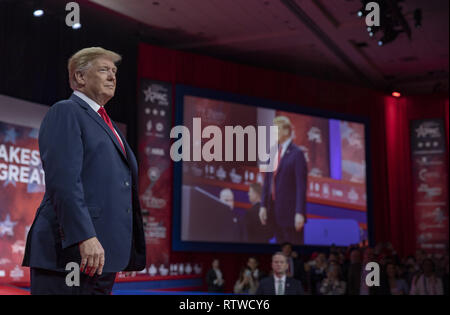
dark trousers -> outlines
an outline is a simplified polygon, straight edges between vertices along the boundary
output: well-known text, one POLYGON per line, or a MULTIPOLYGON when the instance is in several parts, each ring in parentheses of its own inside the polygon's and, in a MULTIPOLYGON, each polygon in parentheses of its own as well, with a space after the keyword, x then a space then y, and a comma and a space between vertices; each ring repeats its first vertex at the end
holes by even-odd
MULTIPOLYGON (((280 244, 287 242, 288 242, 294 245, 303 245, 304 243, 304 226, 300 232, 296 232, 295 227, 284 227, 276 225, 275 228, 275 235, 277 243, 280 244)), ((294 222, 291 224, 294 225, 294 222)))
POLYGON ((66 277, 70 272, 59 272, 36 268, 30 268, 31 292, 32 295, 110 295, 115 281, 116 273, 105 273, 91 277, 81 272, 80 273, 80 286, 74 286, 70 287, 66 285, 66 277))
POLYGON ((294 218, 292 218, 292 226, 286 227, 280 226, 277 222, 274 211, 274 202, 272 199, 270 202, 270 209, 268 215, 268 221, 273 222, 273 226, 272 226, 277 243, 280 244, 288 242, 294 245, 304 245, 304 225, 300 232, 296 232, 294 225, 294 218))

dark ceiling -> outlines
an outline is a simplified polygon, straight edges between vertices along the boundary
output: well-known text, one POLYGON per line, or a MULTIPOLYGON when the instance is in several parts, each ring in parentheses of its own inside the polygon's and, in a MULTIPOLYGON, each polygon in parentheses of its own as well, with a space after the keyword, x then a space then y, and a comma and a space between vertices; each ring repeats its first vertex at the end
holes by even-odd
POLYGON ((358 18, 356 13, 362 6, 360 0, 150 0, 89 0, 97 9, 105 14, 115 12, 139 23, 144 37, 151 38, 167 47, 209 55, 228 60, 324 79, 345 81, 382 90, 399 89, 406 93, 419 93, 448 92, 449 50, 449 0, 406 0, 399 2, 404 17, 411 29, 411 38, 402 32, 396 40, 381 47, 377 46, 377 39, 369 38, 364 19, 358 18), (422 25, 419 29, 415 27, 414 12, 417 8, 422 10, 422 25))

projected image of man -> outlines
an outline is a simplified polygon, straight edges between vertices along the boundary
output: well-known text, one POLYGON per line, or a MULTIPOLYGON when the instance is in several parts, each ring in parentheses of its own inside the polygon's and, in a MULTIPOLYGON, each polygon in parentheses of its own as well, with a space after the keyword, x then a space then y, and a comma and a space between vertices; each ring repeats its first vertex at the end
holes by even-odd
POLYGON ((284 116, 279 116, 274 118, 273 122, 278 128, 278 166, 274 172, 269 173, 265 176, 262 195, 261 206, 259 213, 260 220, 263 225, 268 224, 268 219, 273 220, 276 242, 281 243, 288 242, 294 244, 304 244, 304 225, 306 221, 306 200, 307 178, 307 166, 304 154, 300 148, 293 143, 293 126, 288 118, 284 116))
POLYGON ((232 190, 228 188, 225 188, 220 191, 220 200, 229 206, 231 211, 231 217, 233 230, 231 234, 227 235, 229 239, 223 241, 239 242, 244 239, 244 230, 243 221, 241 217, 235 208, 234 201, 234 195, 232 190))

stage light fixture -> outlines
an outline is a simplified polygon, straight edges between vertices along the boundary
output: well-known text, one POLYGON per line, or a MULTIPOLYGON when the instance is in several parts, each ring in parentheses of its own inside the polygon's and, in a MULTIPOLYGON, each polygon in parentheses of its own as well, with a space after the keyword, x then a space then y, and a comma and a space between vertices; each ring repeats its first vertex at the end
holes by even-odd
POLYGON ((80 23, 76 23, 71 27, 76 30, 81 28, 82 25, 80 23))
POLYGON ((34 0, 32 3, 33 12, 33 16, 36 17, 40 17, 44 15, 44 7, 42 1, 43 0, 34 0))
MULTIPOLYGON (((381 14, 380 19, 380 25, 365 26, 370 38, 376 39, 378 46, 383 46, 394 41, 400 33, 406 33, 409 39, 411 39, 411 31, 408 23, 405 18, 400 4, 404 0, 380 0, 376 2, 379 4, 381 14), (377 36, 378 32, 382 35, 377 36)), ((421 23, 422 13, 420 9, 417 9, 414 13, 416 27, 420 27, 421 23)), ((358 16, 362 17, 366 15, 365 7, 366 7, 369 1, 367 0, 360 0, 362 7, 358 12, 358 16)))
POLYGON ((392 94, 392 96, 397 98, 401 97, 401 93, 397 91, 393 91, 392 94))
POLYGON ((35 11, 34 9, 33 15, 36 17, 40 17, 44 15, 44 10, 40 9, 36 9, 35 11))

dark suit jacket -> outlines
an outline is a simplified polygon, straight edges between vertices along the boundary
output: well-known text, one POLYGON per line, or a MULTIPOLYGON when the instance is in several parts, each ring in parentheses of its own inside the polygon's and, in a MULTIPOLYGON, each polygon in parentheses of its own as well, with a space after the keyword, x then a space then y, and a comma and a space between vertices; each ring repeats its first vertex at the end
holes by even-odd
POLYGON ((261 205, 272 211, 278 226, 285 227, 293 227, 295 215, 297 213, 303 214, 306 223, 306 202, 307 180, 307 164, 303 153, 300 148, 291 142, 281 160, 276 172, 275 181, 275 193, 276 199, 273 205, 273 209, 271 209, 271 189, 273 173, 266 173, 263 186, 261 205))
POLYGON ((118 141, 111 130, 101 117, 85 102, 74 94, 68 100, 60 101, 51 107, 42 122, 39 134, 39 146, 43 168, 45 172, 46 191, 28 235, 23 265, 57 271, 64 271, 68 262, 80 262, 79 242, 96 236, 105 251, 105 261, 104 272, 117 272, 123 270, 143 270, 146 258, 142 218, 138 195, 138 170, 136 158, 119 129, 115 127, 123 142, 126 152, 125 156, 118 141))
MULTIPOLYGON (((306 279, 306 276, 304 268, 304 263, 301 259, 297 258, 292 258, 293 260, 293 268, 294 268, 292 276, 293 278, 298 280, 302 282, 303 283, 305 283, 306 279)), ((288 259, 289 265, 291 257, 289 257, 288 259)))
POLYGON ((212 269, 211 269, 207 272, 206 279, 209 293, 210 292, 222 292, 224 288, 223 285, 220 286, 214 283, 214 282, 217 278, 216 272, 212 269))
MULTIPOLYGON (((257 295, 276 295, 275 286, 275 280, 273 275, 265 278, 260 281, 256 294, 257 295)), ((284 294, 287 295, 303 295, 304 293, 301 282, 300 281, 290 277, 286 277, 285 287, 284 294)))
POLYGON ((258 202, 251 207, 245 214, 245 222, 246 232, 245 234, 247 238, 246 241, 250 243, 269 243, 269 240, 273 237, 273 232, 268 224, 264 226, 262 225, 259 217, 260 203, 258 202))

